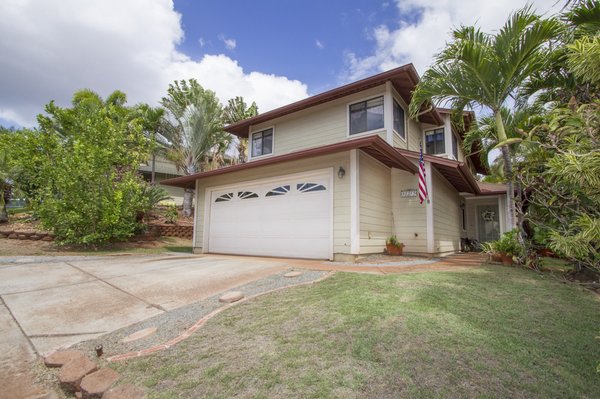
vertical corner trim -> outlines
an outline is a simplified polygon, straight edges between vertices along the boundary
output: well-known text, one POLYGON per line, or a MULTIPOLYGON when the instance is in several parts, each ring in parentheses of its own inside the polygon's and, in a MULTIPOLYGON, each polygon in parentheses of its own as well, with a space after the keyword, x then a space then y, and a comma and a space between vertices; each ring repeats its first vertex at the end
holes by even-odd
POLYGON ((435 251, 435 246, 433 205, 434 198, 433 195, 432 173, 431 162, 425 162, 426 180, 427 187, 428 193, 428 199, 426 202, 426 212, 427 252, 432 255, 435 251))
POLYGON ((351 246, 350 250, 351 254, 359 254, 360 250, 360 202, 359 195, 360 191, 359 182, 359 154, 357 149, 350 150, 350 181, 351 207, 350 240, 351 246))

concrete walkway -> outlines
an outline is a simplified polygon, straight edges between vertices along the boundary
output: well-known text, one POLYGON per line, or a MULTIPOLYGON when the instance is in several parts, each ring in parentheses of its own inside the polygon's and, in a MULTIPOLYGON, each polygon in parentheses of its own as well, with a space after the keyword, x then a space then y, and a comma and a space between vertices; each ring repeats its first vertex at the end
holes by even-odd
POLYGON ((61 257, 43 258, 0 258, 0 366, 0 396, 13 399, 54 397, 36 384, 31 369, 38 356, 83 341, 208 297, 240 285, 254 281, 291 268, 285 261, 224 257, 173 255, 155 256, 118 256, 86 258, 61 257))

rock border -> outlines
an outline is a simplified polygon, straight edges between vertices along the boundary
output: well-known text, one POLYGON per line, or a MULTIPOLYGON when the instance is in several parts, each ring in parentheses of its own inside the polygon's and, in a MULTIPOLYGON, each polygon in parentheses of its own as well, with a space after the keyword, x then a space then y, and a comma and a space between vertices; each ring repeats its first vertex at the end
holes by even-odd
POLYGON ((47 241, 54 241, 54 234, 52 233, 41 231, 24 230, 4 229, 0 229, 0 238, 23 240, 40 241, 38 240, 47 241))
POLYGON ((232 307, 264 295, 290 288, 318 283, 332 276, 337 272, 331 271, 323 276, 315 280, 295 284, 291 284, 266 291, 246 297, 238 301, 230 303, 218 308, 201 318, 193 325, 177 337, 163 344, 153 346, 149 348, 138 351, 129 352, 122 354, 111 356, 105 359, 109 362, 114 362, 142 357, 154 353, 167 349, 190 337, 194 333, 198 330, 208 321, 222 312, 232 307))

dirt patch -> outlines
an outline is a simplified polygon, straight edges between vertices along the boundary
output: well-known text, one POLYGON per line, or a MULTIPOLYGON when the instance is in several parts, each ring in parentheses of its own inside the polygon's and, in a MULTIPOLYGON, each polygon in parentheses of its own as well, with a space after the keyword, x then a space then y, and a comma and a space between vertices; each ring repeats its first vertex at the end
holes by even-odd
POLYGON ((78 255, 87 255, 94 256, 103 254, 134 253, 149 254, 165 252, 191 252, 191 241, 189 240, 171 237, 163 237, 152 241, 122 242, 108 244, 104 246, 94 249, 71 246, 60 246, 52 242, 36 241, 27 241, 25 246, 21 240, 3 239, 0 238, 0 256, 39 256, 78 255))

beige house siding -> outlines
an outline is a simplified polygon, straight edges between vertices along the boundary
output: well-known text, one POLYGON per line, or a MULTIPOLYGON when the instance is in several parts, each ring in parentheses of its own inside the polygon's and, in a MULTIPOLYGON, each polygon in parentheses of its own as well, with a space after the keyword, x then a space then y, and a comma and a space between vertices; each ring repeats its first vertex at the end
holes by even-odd
POLYGON ((389 168, 364 153, 360 153, 359 162, 359 209, 360 215, 360 254, 373 253, 381 253, 385 247, 385 240, 391 235, 392 229, 391 196, 390 179, 391 173, 389 168))
POLYGON ((418 176, 407 172, 396 169, 392 169, 391 174, 391 187, 393 223, 392 230, 399 240, 405 244, 404 251, 408 253, 427 253, 427 238, 426 205, 419 203, 418 197, 401 197, 401 190, 418 189, 418 176))
POLYGON ((408 129, 408 140, 407 147, 408 145, 408 150, 413 151, 419 151, 419 144, 422 140, 422 133, 421 124, 413 119, 409 119, 408 124, 409 128, 408 129))
MULTIPOLYGON (((268 156, 274 156, 335 143, 364 136, 360 134, 348 136, 348 105, 354 102, 365 100, 383 95, 385 91, 385 84, 377 87, 367 90, 329 102, 323 105, 314 107, 259 124, 251 127, 251 132, 256 132, 270 127, 274 127, 274 144, 273 153, 268 156)), ((386 132, 383 128, 378 134, 386 141, 386 132)), ((261 159, 265 157, 257 157, 261 159)))
POLYGON ((407 146, 406 142, 399 134, 395 133, 393 135, 393 146, 397 148, 407 149, 407 146))
POLYGON ((334 205, 333 210, 333 239, 334 253, 350 253, 350 178, 338 179, 337 171, 341 165, 346 171, 350 170, 350 157, 348 151, 334 154, 276 164, 254 169, 248 169, 198 180, 196 184, 196 201, 197 205, 195 219, 195 240, 193 245, 196 252, 201 251, 203 244, 203 225, 206 189, 212 187, 252 181, 265 178, 278 177, 291 174, 326 168, 333 168, 334 173, 333 188, 334 205))
POLYGON ((441 253, 458 251, 460 246, 461 228, 460 198, 458 192, 441 176, 435 171, 432 176, 433 201, 434 251, 437 253, 441 253))

